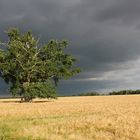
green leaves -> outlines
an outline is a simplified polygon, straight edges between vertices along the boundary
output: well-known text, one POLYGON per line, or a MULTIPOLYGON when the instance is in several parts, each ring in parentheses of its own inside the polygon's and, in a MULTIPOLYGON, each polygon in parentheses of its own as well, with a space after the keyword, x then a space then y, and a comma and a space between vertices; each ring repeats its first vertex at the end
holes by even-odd
POLYGON ((41 82, 31 83, 29 87, 28 85, 27 88, 26 88, 24 96, 29 97, 27 96, 31 96, 33 98, 37 97, 42 98, 54 98, 55 100, 56 96, 56 89, 52 84, 52 83, 48 81, 49 82, 41 82))
POLYGON ((50 40, 49 43, 42 45, 39 44, 38 39, 34 38, 31 32, 22 33, 16 28, 12 28, 7 31, 7 33, 9 38, 9 42, 7 43, 6 48, 5 50, 1 49, 0 50, 0 71, 1 75, 0 75, 6 82, 10 84, 11 88, 10 88, 13 95, 20 95, 27 98, 27 97, 31 97, 33 98, 38 97, 43 98, 53 98, 56 93, 54 88, 51 85, 54 83, 50 82, 47 81, 54 81, 55 85, 57 85, 58 81, 62 79, 66 79, 71 77, 80 72, 80 70, 76 68, 74 68, 74 62, 77 60, 70 55, 71 54, 66 54, 64 50, 68 46, 68 42, 64 40, 65 41, 50 40), (26 87, 25 83, 28 83, 26 87))

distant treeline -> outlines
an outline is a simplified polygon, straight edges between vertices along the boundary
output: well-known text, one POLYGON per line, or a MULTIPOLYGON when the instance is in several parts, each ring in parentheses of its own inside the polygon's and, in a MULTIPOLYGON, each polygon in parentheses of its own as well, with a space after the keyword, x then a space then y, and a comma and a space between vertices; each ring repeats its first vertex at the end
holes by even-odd
POLYGON ((136 90, 126 90, 114 91, 107 94, 99 93, 95 91, 91 92, 77 94, 75 95, 71 95, 74 96, 103 96, 107 95, 105 96, 110 95, 129 95, 140 94, 140 89, 136 90))
POLYGON ((127 95, 136 94, 140 94, 140 90, 123 90, 119 91, 114 91, 109 93, 109 95, 127 95))
POLYGON ((94 91, 94 92, 81 93, 77 95, 72 95, 75 96, 99 96, 100 94, 99 93, 94 91))

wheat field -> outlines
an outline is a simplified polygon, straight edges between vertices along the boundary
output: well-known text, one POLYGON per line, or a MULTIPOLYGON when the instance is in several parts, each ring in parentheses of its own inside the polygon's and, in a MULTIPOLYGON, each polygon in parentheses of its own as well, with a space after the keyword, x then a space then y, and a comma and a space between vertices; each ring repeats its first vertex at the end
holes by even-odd
POLYGON ((52 101, 44 100, 36 100, 32 103, 19 103, 17 99, 6 99, 0 100, 0 140, 140 140, 140 95, 131 95, 129 96, 109 96, 75 97, 60 97, 56 100, 50 100, 52 101))

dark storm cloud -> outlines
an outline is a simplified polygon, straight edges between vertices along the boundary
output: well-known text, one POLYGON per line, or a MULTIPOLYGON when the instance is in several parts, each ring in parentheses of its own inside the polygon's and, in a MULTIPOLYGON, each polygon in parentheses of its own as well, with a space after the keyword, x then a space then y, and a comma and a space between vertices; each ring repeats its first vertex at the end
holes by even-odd
POLYGON ((110 21, 108 20, 115 22, 124 23, 125 25, 130 23, 134 23, 140 20, 140 1, 138 0, 118 0, 117 2, 117 0, 111 5, 110 5, 104 9, 101 10, 97 15, 98 15, 97 18, 98 19, 101 21, 110 21))
MULTIPOLYGON (((77 63, 78 66, 82 67, 83 72, 68 82, 72 84, 72 80, 76 80, 74 85, 67 87, 65 90, 74 88, 77 84, 78 90, 85 82, 87 83, 85 89, 104 89, 108 87, 112 88, 110 80, 113 76, 112 71, 117 71, 119 76, 123 77, 121 70, 129 70, 132 64, 131 61, 136 62, 134 61, 138 59, 140 51, 140 34, 139 30, 140 20, 140 0, 73 0, 23 0, 0 0, 0 20, 1 18, 0 27, 0 38, 5 40, 6 38, 3 31, 12 26, 17 26, 23 31, 29 30, 31 29, 35 35, 41 37, 41 41, 45 42, 52 38, 61 39, 68 39, 70 43, 70 46, 67 51, 76 56, 79 60, 77 63), (109 71, 112 75, 107 83, 107 78, 101 78, 106 76, 109 71), (75 79, 83 80, 81 82, 75 79)), ((114 80, 115 86, 119 85, 123 79, 122 78, 114 80)))

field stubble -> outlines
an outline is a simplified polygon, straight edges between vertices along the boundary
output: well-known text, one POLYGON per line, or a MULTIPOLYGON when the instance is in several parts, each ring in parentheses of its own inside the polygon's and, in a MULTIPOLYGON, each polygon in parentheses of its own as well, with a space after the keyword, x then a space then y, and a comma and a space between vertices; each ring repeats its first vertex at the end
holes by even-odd
POLYGON ((23 103, 15 102, 19 99, 12 100, 14 99, 0 100, 0 140, 140 140, 140 95, 131 95, 129 96, 105 96, 83 97, 61 97, 56 100, 51 101, 45 100, 36 100, 36 102, 30 103, 23 103))

